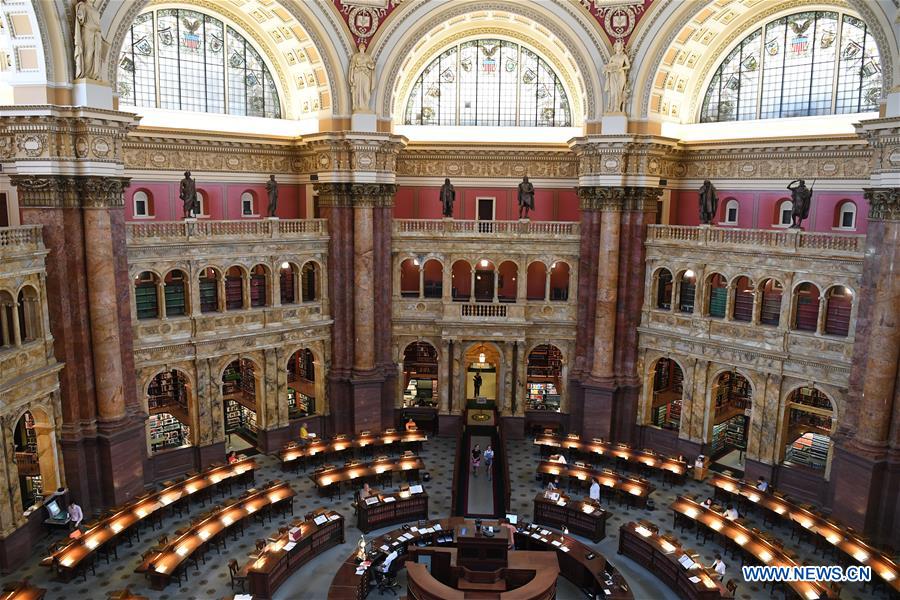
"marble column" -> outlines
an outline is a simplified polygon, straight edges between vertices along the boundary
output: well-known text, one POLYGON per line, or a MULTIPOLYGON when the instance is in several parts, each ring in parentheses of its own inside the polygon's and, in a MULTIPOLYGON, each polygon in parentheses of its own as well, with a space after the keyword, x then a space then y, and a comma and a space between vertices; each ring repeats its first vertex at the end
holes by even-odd
POLYGON ((371 371, 374 367, 374 326, 373 263, 373 219, 371 198, 354 198, 354 272, 353 276, 354 288, 353 292, 354 304, 354 369, 358 371, 371 371))
POLYGON ((594 351, 591 376, 597 379, 608 379, 614 377, 614 356, 617 304, 621 206, 621 198, 617 198, 614 194, 610 194, 601 206, 600 224, 599 255, 597 274, 597 288, 595 322, 594 351))

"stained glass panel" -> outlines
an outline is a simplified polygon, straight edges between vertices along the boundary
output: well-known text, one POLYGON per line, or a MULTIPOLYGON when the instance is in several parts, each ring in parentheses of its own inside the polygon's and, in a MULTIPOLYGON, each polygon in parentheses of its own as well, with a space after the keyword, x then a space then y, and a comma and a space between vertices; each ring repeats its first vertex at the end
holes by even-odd
POLYGON ((444 51, 426 67, 413 86, 407 104, 404 123, 418 125, 567 126, 571 126, 571 111, 562 83, 546 62, 532 52, 516 43, 497 39, 483 39, 465 42, 444 51))
POLYGON ((260 55, 241 35, 218 19, 197 11, 185 9, 162 9, 139 15, 127 34, 119 60, 118 91, 123 102, 137 106, 156 107, 168 109, 281 118, 281 107, 275 82, 260 55))

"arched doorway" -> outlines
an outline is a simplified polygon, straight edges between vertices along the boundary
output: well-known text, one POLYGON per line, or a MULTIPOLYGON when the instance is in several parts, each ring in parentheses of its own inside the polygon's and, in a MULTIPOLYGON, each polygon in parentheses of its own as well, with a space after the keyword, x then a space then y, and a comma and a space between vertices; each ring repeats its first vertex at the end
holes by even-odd
POLYGON ((498 398, 498 376, 500 360, 500 353, 493 344, 477 343, 470 346, 464 354, 465 396, 467 403, 472 402, 473 406, 496 406, 498 398))
POLYGON ((559 348, 551 344, 542 344, 535 347, 529 354, 527 358, 526 380, 527 392, 526 402, 528 410, 538 410, 559 412, 561 405, 562 377, 562 354, 559 348))
POLYGON ((713 418, 710 442, 710 453, 712 460, 722 468, 742 471, 744 468, 750 418, 752 407, 752 387, 747 379, 735 371, 725 371, 718 376, 712 388, 713 418))
POLYGON ((421 340, 408 344, 404 351, 403 364, 403 407, 423 406, 430 407, 437 406, 438 393, 438 363, 436 349, 430 344, 421 340))
POLYGON ((302 348, 293 353, 287 362, 287 391, 288 413, 290 419, 298 419, 316 414, 316 384, 317 378, 314 355, 310 349, 302 348))
POLYGON ((152 454, 162 451, 191 445, 190 430, 190 386, 187 376, 182 372, 175 369, 157 374, 150 382, 147 388, 147 400, 149 416, 147 425, 150 448, 152 454))
POLYGON ((653 391, 650 420, 652 425, 664 429, 679 431, 683 393, 683 372, 679 365, 673 360, 664 357, 657 360, 653 370, 653 391))
POLYGON ((46 494, 54 492, 60 484, 56 453, 55 432, 48 416, 41 408, 24 412, 17 422, 13 434, 15 458, 18 475, 23 511, 39 503, 46 494))
POLYGON ((224 369, 222 376, 222 391, 224 407, 224 423, 229 449, 241 449, 256 445, 258 432, 257 419, 257 409, 258 383, 254 363, 248 359, 242 358, 233 361, 224 369))
POLYGON ((786 442, 784 449, 784 463, 798 465, 824 472, 827 466, 832 444, 831 437, 834 430, 834 407, 830 399, 821 391, 813 387, 800 387, 788 396, 784 420, 784 428, 785 434, 783 438, 786 442))

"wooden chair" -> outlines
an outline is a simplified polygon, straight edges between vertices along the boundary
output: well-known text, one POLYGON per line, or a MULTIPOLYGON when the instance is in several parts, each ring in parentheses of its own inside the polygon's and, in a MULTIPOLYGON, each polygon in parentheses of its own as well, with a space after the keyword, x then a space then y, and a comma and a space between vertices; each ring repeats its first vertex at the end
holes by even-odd
POLYGON ((240 574, 240 568, 236 559, 233 559, 228 562, 228 566, 232 590, 234 590, 236 584, 240 584, 241 592, 244 592, 248 576, 240 574))

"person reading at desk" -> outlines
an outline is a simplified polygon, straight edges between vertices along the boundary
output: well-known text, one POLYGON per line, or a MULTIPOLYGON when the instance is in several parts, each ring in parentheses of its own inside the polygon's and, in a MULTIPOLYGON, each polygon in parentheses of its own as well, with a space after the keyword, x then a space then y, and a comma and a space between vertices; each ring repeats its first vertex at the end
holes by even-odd
POLYGON ((78 529, 80 525, 83 520, 83 512, 81 508, 73 498, 71 502, 68 506, 67 510, 71 524, 73 529, 78 529))
POLYGON ((367 498, 372 495, 372 491, 368 483, 364 483, 363 487, 360 493, 360 497, 363 499, 367 498))
POLYGON ((702 504, 703 507, 708 508, 712 508, 713 504, 713 502, 712 498, 708 497, 702 504))
POLYGON ((726 509, 724 516, 728 519, 733 521, 739 518, 739 514, 737 510, 733 505, 729 504, 726 509))
POLYGON ((378 569, 383 573, 388 573, 391 565, 393 561, 397 558, 398 554, 396 549, 390 552, 378 569))
POLYGON ((417 429, 417 425, 411 416, 407 422, 406 421, 405 428, 407 432, 416 431, 417 429))
POLYGON ((552 492, 558 490, 559 486, 559 481, 558 477, 557 477, 552 480, 549 481, 546 488, 548 492, 552 492))
POLYGON ((300 444, 306 446, 309 442, 309 433, 305 423, 302 423, 299 434, 299 438, 300 444))
POLYGON ((235 451, 230 451, 227 457, 227 461, 230 465, 231 464, 238 462, 238 459, 235 451))
POLYGON ((769 485, 769 484, 765 479, 764 477, 760 476, 758 479, 757 486, 756 484, 757 489, 763 492, 767 492, 769 485))
POLYGON ((721 555, 716 553, 714 562, 709 566, 716 573, 716 578, 720 580, 724 579, 725 574, 726 570, 726 566, 722 559, 721 555))

